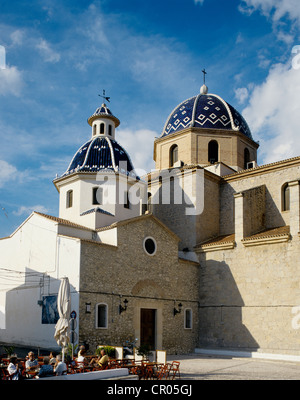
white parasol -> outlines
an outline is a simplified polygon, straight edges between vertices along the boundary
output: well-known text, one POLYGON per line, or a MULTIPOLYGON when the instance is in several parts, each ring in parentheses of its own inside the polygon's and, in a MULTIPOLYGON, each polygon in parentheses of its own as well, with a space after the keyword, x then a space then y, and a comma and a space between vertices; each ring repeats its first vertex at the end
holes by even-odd
POLYGON ((58 294, 57 303, 58 312, 60 317, 55 327, 55 332, 54 337, 57 342, 59 346, 62 346, 62 360, 64 363, 64 348, 69 342, 69 328, 70 306, 71 299, 70 296, 70 287, 68 278, 64 277, 61 282, 58 294))

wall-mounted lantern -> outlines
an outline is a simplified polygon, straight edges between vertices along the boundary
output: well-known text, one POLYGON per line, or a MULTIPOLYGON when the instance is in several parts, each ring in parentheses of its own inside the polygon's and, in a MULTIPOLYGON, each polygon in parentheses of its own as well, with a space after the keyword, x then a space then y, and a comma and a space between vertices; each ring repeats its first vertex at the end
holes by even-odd
POLYGON ((123 304, 124 302, 124 306, 123 307, 121 303, 119 306, 119 314, 123 313, 122 312, 127 310, 127 308, 128 300, 126 299, 124 299, 123 304))
POLYGON ((174 316, 177 314, 181 313, 182 308, 182 304, 180 302, 178 305, 178 309, 176 309, 175 305, 174 308, 174 316))

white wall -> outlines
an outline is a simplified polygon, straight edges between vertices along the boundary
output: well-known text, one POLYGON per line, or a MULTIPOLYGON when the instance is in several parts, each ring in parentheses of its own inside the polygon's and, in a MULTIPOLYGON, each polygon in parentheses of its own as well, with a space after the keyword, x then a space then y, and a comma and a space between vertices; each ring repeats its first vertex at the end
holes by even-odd
POLYGON ((90 228, 91 229, 97 229, 101 227, 107 226, 117 221, 131 218, 141 214, 141 201, 146 201, 147 191, 147 184, 142 181, 137 181, 133 179, 127 179, 126 175, 104 172, 95 174, 79 174, 68 178, 60 184, 60 203, 59 217, 90 228), (102 204, 98 206, 93 204, 93 187, 100 187, 103 191, 103 200, 102 204), (73 206, 69 208, 66 207, 66 195, 69 190, 73 190, 73 206), (130 209, 124 207, 124 194, 128 189, 131 202, 130 209), (85 212, 98 207, 112 215, 93 212, 93 213, 82 215, 85 212))
POLYGON ((78 313, 79 309, 78 302, 80 255, 80 240, 57 235, 57 226, 55 222, 35 214, 33 214, 11 237, 0 241, 0 333, 2 342, 12 342, 16 344, 23 344, 44 347, 58 347, 54 338, 55 324, 42 324, 42 307, 38 304, 38 300, 42 300, 44 296, 57 295, 62 277, 68 276, 71 287, 71 308, 78 313))

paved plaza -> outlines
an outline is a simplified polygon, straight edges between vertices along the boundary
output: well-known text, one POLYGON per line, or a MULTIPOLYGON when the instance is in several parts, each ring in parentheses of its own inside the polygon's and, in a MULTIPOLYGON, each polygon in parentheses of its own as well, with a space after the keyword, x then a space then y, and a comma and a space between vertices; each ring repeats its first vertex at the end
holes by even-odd
POLYGON ((247 358, 223 357, 192 354, 194 355, 174 356, 168 356, 168 361, 175 360, 180 361, 181 379, 188 380, 300 380, 300 362, 276 361, 247 358))
MULTIPOLYGON (((187 355, 167 355, 167 362, 174 360, 180 361, 181 380, 300 380, 300 362, 271 360, 223 356, 213 356, 197 354, 191 354, 187 355)), ((23 357, 27 354, 29 350, 33 350, 37 356, 39 351, 43 354, 47 354, 46 349, 35 349, 17 346, 15 350, 19 357, 23 357)), ((0 343, 0 353, 5 350, 0 343)))

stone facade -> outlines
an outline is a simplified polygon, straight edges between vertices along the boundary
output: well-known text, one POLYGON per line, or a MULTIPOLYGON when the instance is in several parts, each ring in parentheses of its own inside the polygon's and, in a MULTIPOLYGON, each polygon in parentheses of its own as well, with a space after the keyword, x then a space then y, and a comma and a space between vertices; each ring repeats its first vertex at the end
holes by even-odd
MULTIPOLYGON (((204 167, 204 176, 203 185, 196 188, 197 192, 203 190, 204 207, 202 213, 188 220, 181 207, 168 206, 159 204, 153 207, 153 213, 181 238, 179 250, 185 249, 187 258, 196 252, 200 265, 199 272, 199 334, 197 348, 225 348, 291 355, 300 355, 300 347, 298 326, 300 298, 299 239, 300 225, 300 187, 299 183, 300 157, 243 170, 241 165, 245 146, 250 144, 250 140, 235 133, 230 136, 227 132, 201 131, 187 129, 157 140, 155 146, 155 159, 158 167, 170 168, 167 164, 169 148, 177 143, 179 158, 185 164, 179 168, 183 174, 185 167, 195 171, 207 155, 208 144, 213 136, 222 150, 218 165, 204 167), (289 195, 288 208, 284 206, 284 187, 288 187, 289 195)), ((249 158, 256 160, 256 148, 253 144, 249 158)))
POLYGON ((156 314, 156 348, 165 350, 173 354, 193 351, 197 343, 198 331, 198 316, 199 266, 195 263, 178 259, 178 238, 151 215, 146 215, 126 223, 118 225, 117 246, 109 246, 89 241, 82 241, 81 250, 80 303, 80 319, 79 336, 80 342, 86 341, 94 350, 98 344, 117 345, 125 344, 126 340, 140 339, 140 319, 141 309, 154 309, 156 314), (96 328, 96 319, 95 308, 97 304, 102 302, 108 305, 108 323, 106 329, 96 328), (144 251, 143 244, 145 237, 152 237, 157 244, 157 251, 152 257, 144 251), (192 309, 193 321, 192 329, 184 329, 185 308, 192 309), (119 314, 119 305, 126 298, 128 302, 127 310, 119 314), (182 312, 174 316, 173 310, 181 301, 182 307, 182 312), (85 314, 85 303, 91 303, 92 314, 85 314))
POLYGON ((178 159, 185 165, 197 165, 206 166, 210 163, 208 157, 208 145, 211 140, 218 141, 219 147, 218 162, 221 162, 238 170, 244 169, 244 150, 246 147, 249 151, 249 161, 257 161, 257 150, 259 145, 239 132, 232 132, 232 130, 203 129, 195 128, 187 128, 169 136, 156 139, 154 143, 154 153, 155 169, 162 170, 171 167, 170 162, 170 151, 173 145, 178 145, 178 159))
POLYGON ((299 237, 284 243, 266 243, 254 246, 206 252, 199 255, 200 263, 200 279, 199 342, 198 347, 223 347, 256 350, 267 353, 274 353, 300 355, 299 331, 293 327, 293 320, 295 316, 292 309, 300 304, 300 287, 299 254, 300 250, 299 237))
POLYGON ((216 238, 197 248, 200 264, 200 276, 199 347, 217 347, 254 350, 267 353, 276 353, 292 355, 300 355, 300 347, 298 338, 299 332, 295 327, 295 310, 300 301, 299 270, 299 253, 300 249, 299 234, 299 181, 295 179, 298 175, 300 158, 286 161, 225 177, 221 183, 220 210, 220 232, 225 234, 225 239, 216 238), (282 188, 285 183, 289 183, 290 195, 290 206, 288 211, 282 211, 282 188))

